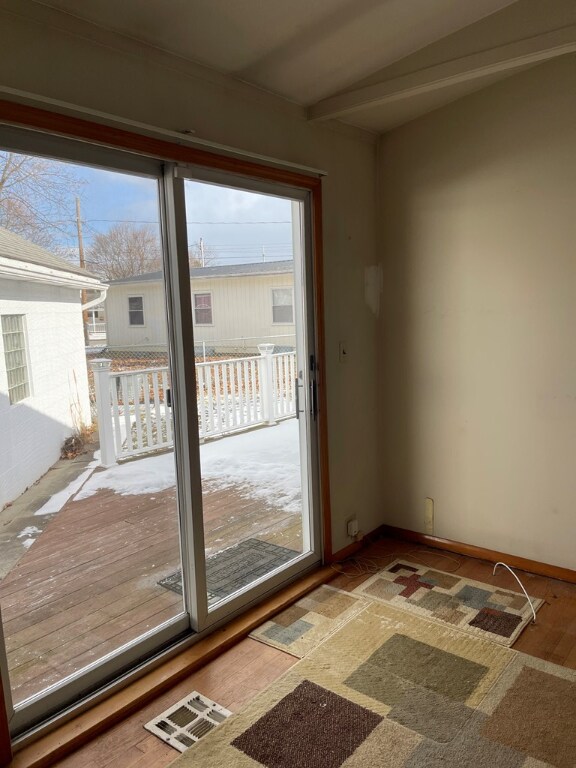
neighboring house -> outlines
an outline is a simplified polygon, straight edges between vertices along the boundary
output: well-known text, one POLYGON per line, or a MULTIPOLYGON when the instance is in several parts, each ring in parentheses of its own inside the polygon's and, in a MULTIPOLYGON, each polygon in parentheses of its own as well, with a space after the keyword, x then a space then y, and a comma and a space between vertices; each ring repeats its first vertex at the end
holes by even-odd
MULTIPOLYGON (((231 353, 243 348, 250 353, 257 352, 257 344, 268 341, 283 349, 295 347, 293 279, 293 260, 202 267, 191 269, 191 292, 195 342, 197 354, 205 347, 207 352, 231 353)), ((165 348, 167 343, 164 280, 161 271, 111 281, 105 304, 108 346, 123 349, 152 349, 165 348)))
POLYGON ((63 441, 75 431, 91 422, 81 300, 82 291, 98 291, 103 299, 105 287, 95 276, 18 236, 0 227, 0 421, 1 425, 0 454, 0 508, 17 497, 40 477, 58 460, 63 441))

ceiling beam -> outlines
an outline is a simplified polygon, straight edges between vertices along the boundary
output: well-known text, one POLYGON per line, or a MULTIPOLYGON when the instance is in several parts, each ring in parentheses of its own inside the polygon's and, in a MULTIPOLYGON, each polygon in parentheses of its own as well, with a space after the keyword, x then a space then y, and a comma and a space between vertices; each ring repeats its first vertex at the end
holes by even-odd
POLYGON ((329 97, 308 108, 308 119, 314 121, 340 118, 370 107, 383 105, 457 84, 535 64, 576 51, 576 24, 554 31, 473 54, 398 77, 329 97))

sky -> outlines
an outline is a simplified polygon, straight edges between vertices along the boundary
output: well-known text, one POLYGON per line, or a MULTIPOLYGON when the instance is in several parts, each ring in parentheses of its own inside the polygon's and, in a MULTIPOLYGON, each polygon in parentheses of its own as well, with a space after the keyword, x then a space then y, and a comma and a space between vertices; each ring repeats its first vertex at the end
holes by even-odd
MULTIPOLYGON (((288 258, 292 257, 291 232, 291 204, 289 200, 187 180, 185 184, 188 233, 188 241, 191 246, 203 239, 206 253, 212 257, 211 264, 237 263, 288 258)), ((157 183, 152 179, 80 166, 72 166, 74 174, 82 181, 79 192, 84 245, 87 250, 96 233, 105 232, 116 223, 125 222, 158 227, 159 217, 157 183)), ((75 192, 71 194, 68 232, 60 238, 60 246, 72 252, 77 252, 77 240, 75 220, 75 192)))

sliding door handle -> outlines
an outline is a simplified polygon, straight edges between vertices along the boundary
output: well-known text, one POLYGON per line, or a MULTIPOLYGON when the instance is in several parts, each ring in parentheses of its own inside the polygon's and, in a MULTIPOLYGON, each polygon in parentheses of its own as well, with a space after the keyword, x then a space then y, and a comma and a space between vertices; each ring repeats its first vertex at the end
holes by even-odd
POLYGON ((310 382, 310 414, 312 419, 316 420, 318 412, 318 407, 317 384, 313 378, 310 382))
POLYGON ((295 400, 296 418, 299 419, 300 410, 299 395, 299 379, 297 376, 294 381, 295 387, 295 400))

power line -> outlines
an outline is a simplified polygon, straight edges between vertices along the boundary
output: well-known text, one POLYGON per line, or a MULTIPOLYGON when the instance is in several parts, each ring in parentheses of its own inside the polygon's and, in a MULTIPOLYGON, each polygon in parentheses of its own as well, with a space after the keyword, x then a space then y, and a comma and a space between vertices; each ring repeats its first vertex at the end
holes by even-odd
POLYGON ((155 220, 138 220, 116 219, 85 219, 85 222, 96 223, 120 223, 143 224, 150 224, 159 225, 159 221, 155 220))

